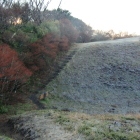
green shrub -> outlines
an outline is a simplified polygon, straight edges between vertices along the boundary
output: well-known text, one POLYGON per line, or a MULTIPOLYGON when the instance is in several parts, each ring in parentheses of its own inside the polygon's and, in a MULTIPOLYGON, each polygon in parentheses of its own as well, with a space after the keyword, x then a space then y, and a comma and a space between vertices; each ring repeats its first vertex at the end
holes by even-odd
POLYGON ((46 21, 46 20, 40 24, 41 25, 37 27, 37 32, 39 37, 42 37, 48 33, 52 33, 58 36, 60 36, 60 28, 59 21, 54 21, 50 20, 52 21, 46 21))
POLYGON ((0 104, 0 114, 3 114, 8 112, 8 109, 6 105, 4 105, 0 104))
POLYGON ((49 101, 51 100, 47 98, 41 101, 41 102, 46 104, 47 107, 50 108, 51 101, 49 101))

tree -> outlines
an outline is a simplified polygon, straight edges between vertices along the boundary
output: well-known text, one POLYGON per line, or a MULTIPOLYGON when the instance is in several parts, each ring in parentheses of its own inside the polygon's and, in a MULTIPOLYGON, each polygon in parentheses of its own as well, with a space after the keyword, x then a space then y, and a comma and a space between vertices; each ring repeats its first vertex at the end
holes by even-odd
POLYGON ((73 25, 70 21, 69 19, 61 19, 60 22, 60 26, 61 36, 66 36, 69 40, 70 43, 77 41, 77 40, 79 33, 78 31, 73 25))
POLYGON ((92 39, 93 33, 93 29, 88 25, 87 25, 81 20, 77 18, 71 17, 70 21, 71 21, 73 25, 79 32, 79 36, 77 42, 88 42, 92 39))
POLYGON ((34 21, 38 26, 42 21, 43 19, 42 17, 42 13, 44 13, 47 9, 48 5, 50 4, 51 0, 48 0, 47 2, 44 0, 30 0, 26 2, 27 1, 23 1, 17 0, 16 2, 13 0, 1 0, 0 3, 0 12, 1 10, 0 18, 2 22, 12 24, 20 18, 21 19, 23 23, 30 21, 34 21))
POLYGON ((6 44, 1 43, 0 46, 0 88, 1 92, 8 91, 13 92, 11 91, 18 89, 16 88, 26 82, 31 75, 32 75, 32 72, 28 69, 27 69, 23 63, 19 60, 18 55, 16 51, 12 49, 6 44))
POLYGON ((31 19, 38 25, 42 23, 43 19, 42 14, 43 16, 43 14, 47 9, 48 5, 50 4, 51 0, 50 0, 46 2, 44 1, 46 0, 30 0, 29 2, 29 6, 31 10, 31 19))
POLYGON ((44 21, 45 20, 53 20, 53 21, 57 20, 66 19, 70 19, 71 18, 71 14, 68 10, 64 10, 59 8, 57 9, 55 9, 51 11, 49 10, 47 10, 42 13, 44 21))

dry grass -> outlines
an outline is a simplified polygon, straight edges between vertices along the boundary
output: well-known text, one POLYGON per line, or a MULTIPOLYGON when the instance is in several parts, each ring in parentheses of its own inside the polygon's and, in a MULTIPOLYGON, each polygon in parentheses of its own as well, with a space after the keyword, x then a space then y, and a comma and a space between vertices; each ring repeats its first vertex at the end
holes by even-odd
POLYGON ((112 41, 93 43, 87 43, 78 45, 79 50, 73 58, 61 72, 56 79, 50 83, 46 86, 46 90, 64 99, 59 101, 53 100, 53 104, 60 109, 64 107, 73 108, 81 112, 93 114, 103 114, 107 112, 113 112, 117 114, 125 114, 136 113, 140 111, 139 107, 140 105, 139 83, 140 69, 140 43, 138 42, 133 43, 126 40, 121 42, 117 41, 112 41), (113 107, 114 111, 111 110, 113 107))
POLYGON ((73 58, 67 65, 65 68, 55 80, 46 87, 46 89, 51 88, 50 92, 54 95, 56 95, 61 98, 56 101, 52 100, 53 104, 61 108, 66 107, 75 109, 76 112, 64 113, 60 112, 59 117, 61 116, 65 120, 69 119, 69 122, 63 124, 61 121, 61 125, 69 126, 73 127, 73 131, 78 134, 82 134, 86 136, 86 139, 92 140, 92 139, 96 140, 103 139, 112 140, 110 139, 120 140, 124 139, 131 140, 140 140, 140 121, 139 108, 140 104, 139 99, 140 99, 139 90, 139 82, 140 70, 139 72, 140 64, 140 42, 134 42, 128 41, 111 41, 95 43, 80 44, 81 48, 79 50, 73 58))
POLYGON ((65 129, 69 130, 77 134, 82 134, 86 136, 86 140, 88 140, 97 139, 97 140, 105 138, 108 140, 112 139, 119 140, 125 139, 129 140, 133 139, 135 140, 139 140, 140 136, 139 131, 140 133, 140 115, 131 115, 133 114, 123 115, 120 114, 116 115, 109 114, 99 115, 90 115, 82 113, 74 112, 76 113, 70 112, 64 112, 58 111, 56 116, 56 113, 53 114, 54 117, 57 121, 57 123, 61 124, 64 128, 65 129))

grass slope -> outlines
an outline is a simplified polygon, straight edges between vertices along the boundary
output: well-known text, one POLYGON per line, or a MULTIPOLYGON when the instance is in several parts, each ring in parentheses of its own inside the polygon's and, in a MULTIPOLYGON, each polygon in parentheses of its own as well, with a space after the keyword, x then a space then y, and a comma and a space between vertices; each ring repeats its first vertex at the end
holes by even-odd
POLYGON ((78 46, 79 50, 72 59, 67 65, 61 73, 52 82, 47 85, 45 89, 51 93, 50 97, 52 101, 52 105, 60 109, 66 107, 71 108, 76 111, 93 114, 103 114, 109 112, 119 114, 123 114, 136 113, 140 111, 139 107, 140 105, 140 78, 139 80, 140 74, 140 42, 130 42, 124 39, 123 41, 116 41, 93 43, 81 44, 78 46))

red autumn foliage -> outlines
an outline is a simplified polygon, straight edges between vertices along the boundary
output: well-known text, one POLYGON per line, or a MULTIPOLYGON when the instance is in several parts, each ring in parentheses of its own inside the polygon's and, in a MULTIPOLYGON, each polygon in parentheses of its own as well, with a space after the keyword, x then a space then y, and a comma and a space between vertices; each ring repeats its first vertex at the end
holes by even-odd
POLYGON ((32 61, 34 66, 38 67, 39 69, 43 69, 47 68, 47 65, 48 67, 50 61, 54 60, 56 58, 57 54, 59 51, 58 45, 59 43, 58 39, 53 36, 54 35, 48 34, 44 36, 42 40, 38 40, 37 42, 33 43, 30 44, 30 48, 32 56, 31 57, 32 61))
POLYGON ((32 54, 34 55, 38 55, 38 56, 46 54, 45 55, 51 58, 55 58, 58 51, 58 45, 56 44, 54 44, 54 38, 53 40, 49 34, 48 34, 46 35, 45 35, 43 39, 31 44, 30 45, 32 54))
POLYGON ((16 51, 12 49, 6 44, 0 44, 0 78, 1 82, 0 84, 4 84, 8 83, 9 84, 13 83, 13 81, 18 81, 23 83, 27 81, 27 78, 31 76, 32 74, 32 72, 24 66, 23 62, 19 61, 18 55, 16 51))
POLYGON ((67 51, 69 46, 69 41, 67 37, 66 36, 62 36, 60 39, 60 41, 58 45, 58 46, 61 51, 67 51))
MULTIPOLYGON (((67 51, 69 46, 70 42, 75 40, 76 39, 74 35, 73 37, 71 33, 69 36, 68 32, 72 29, 70 28, 69 28, 66 33, 67 34, 60 37, 62 38, 59 38, 52 34, 46 34, 42 39, 30 44, 29 47, 28 45, 30 51, 25 53, 23 52, 20 56, 21 59, 22 57, 22 61, 20 61, 18 57, 18 53, 14 50, 10 48, 7 44, 1 43, 0 46, 0 87, 2 87, 2 85, 5 85, 6 89, 7 90, 13 86, 11 85, 16 85, 18 83, 23 83, 27 81, 27 78, 31 76, 35 71, 39 70, 43 70, 48 69, 51 64, 55 59, 57 55, 58 55, 60 51, 67 51)), ((70 25, 69 21, 68 22, 70 25)))
POLYGON ((45 35, 42 41, 43 44, 42 44, 46 50, 46 52, 45 53, 49 55, 51 58, 55 58, 56 57, 59 50, 58 47, 58 43, 57 39, 54 38, 56 37, 51 34, 46 34, 48 35, 45 35))

